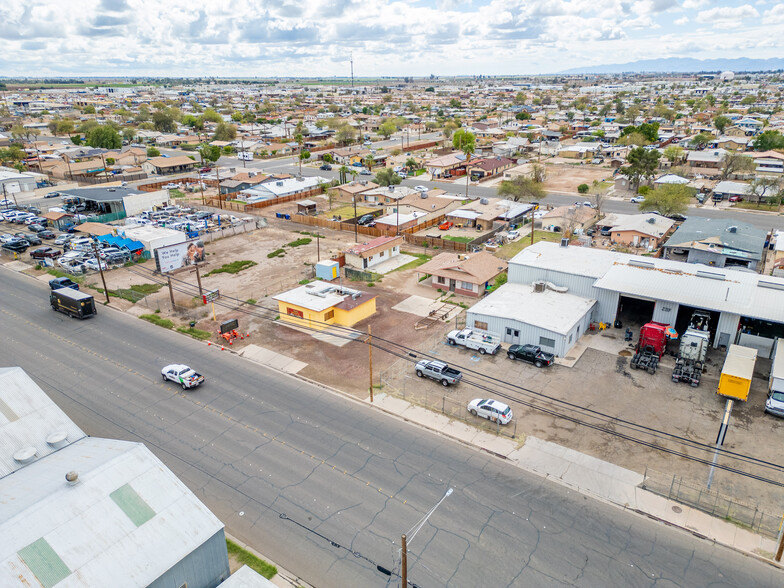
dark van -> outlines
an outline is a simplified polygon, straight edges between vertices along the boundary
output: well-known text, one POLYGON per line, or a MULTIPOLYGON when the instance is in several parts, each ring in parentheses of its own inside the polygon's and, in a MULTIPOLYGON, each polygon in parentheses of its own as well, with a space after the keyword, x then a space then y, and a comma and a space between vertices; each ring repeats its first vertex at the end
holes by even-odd
POLYGON ((50 301, 52 309, 56 311, 61 312, 75 318, 84 319, 96 315, 97 312, 93 296, 67 287, 50 291, 50 301))

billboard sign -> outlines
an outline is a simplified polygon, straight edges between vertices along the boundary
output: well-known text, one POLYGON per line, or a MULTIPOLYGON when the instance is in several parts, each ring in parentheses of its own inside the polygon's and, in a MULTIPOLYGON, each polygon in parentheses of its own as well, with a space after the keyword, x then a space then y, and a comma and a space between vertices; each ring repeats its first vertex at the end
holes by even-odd
POLYGON ((204 246, 203 241, 198 240, 159 247, 155 249, 155 256, 157 269, 162 273, 170 272, 181 268, 188 265, 194 265, 204 261, 204 246))
POLYGON ((221 335, 232 331, 238 329, 238 319, 232 319, 221 323, 220 328, 221 335))

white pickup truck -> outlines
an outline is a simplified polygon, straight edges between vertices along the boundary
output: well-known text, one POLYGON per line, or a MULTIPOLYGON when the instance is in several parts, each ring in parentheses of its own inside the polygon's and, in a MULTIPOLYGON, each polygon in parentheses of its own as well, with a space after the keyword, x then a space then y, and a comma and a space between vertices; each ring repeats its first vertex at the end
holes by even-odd
POLYGON ((450 345, 460 345, 473 350, 477 350, 481 354, 489 353, 495 355, 501 348, 500 343, 493 337, 489 335, 483 335, 475 333, 471 328, 465 328, 461 330, 455 330, 448 333, 446 342, 450 345))

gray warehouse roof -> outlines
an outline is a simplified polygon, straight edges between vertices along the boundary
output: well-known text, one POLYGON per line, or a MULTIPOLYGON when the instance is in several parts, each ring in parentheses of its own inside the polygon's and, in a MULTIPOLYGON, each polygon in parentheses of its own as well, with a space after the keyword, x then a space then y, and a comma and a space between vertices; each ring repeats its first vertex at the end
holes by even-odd
POLYGON ((715 244, 715 246, 747 253, 747 257, 760 260, 766 237, 766 232, 751 225, 730 219, 714 218, 689 217, 665 243, 666 247, 688 248, 698 244, 715 244), (734 227, 735 231, 730 230, 734 227))
POLYGON ((136 195, 143 193, 133 188, 119 187, 72 188, 62 191, 61 194, 73 197, 99 202, 104 202, 121 201, 124 197, 136 195))

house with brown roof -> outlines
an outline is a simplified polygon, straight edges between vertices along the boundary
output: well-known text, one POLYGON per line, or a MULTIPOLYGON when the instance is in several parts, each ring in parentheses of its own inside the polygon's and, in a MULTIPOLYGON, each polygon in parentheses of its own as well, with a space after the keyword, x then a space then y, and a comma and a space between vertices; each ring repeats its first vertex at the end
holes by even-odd
POLYGON ((473 163, 469 163, 468 168, 468 172, 472 180, 475 181, 493 177, 500 175, 506 170, 516 165, 514 161, 505 157, 498 156, 494 158, 483 159, 473 163))
POLYGON ((195 160, 183 155, 184 156, 166 157, 154 157, 149 159, 142 164, 144 171, 149 174, 164 175, 189 172, 193 170, 198 164, 195 160))
POLYGON ((263 182, 270 177, 264 173, 253 171, 246 172, 237 174, 228 179, 220 181, 220 190, 221 194, 233 194, 252 187, 263 182))
MULTIPOLYGON (((378 184, 370 181, 353 181, 337 187, 338 197, 342 201, 352 202, 354 197, 359 195, 364 192, 378 188, 378 184)), ((359 202, 360 198, 357 199, 359 202)))
POLYGON ((345 251, 345 260, 346 264, 352 267, 363 270, 369 268, 386 261, 400 254, 400 248, 403 242, 403 236, 381 236, 364 243, 358 244, 345 251))
POLYGON ((562 232, 569 237, 579 229, 584 230, 594 223, 597 216, 596 210, 587 206, 561 206, 553 209, 543 216, 541 220, 543 229, 558 232, 562 232))
POLYGON ((492 284, 497 276, 507 270, 507 263, 486 252, 468 254, 442 253, 417 268, 417 273, 428 276, 431 287, 467 296, 481 297, 492 284))

